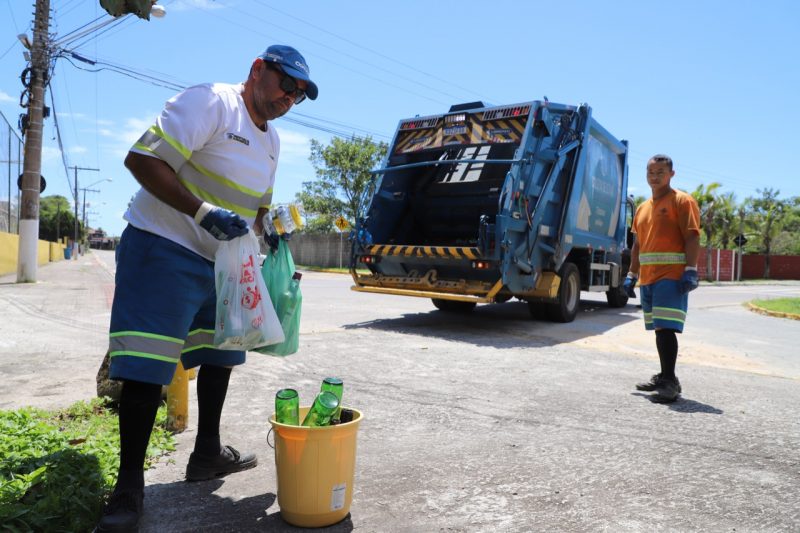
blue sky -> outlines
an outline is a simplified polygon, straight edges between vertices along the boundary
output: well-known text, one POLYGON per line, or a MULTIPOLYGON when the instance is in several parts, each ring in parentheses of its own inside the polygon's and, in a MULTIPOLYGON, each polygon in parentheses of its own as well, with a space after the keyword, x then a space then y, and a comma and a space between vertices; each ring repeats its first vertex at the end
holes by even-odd
MULTIPOLYGON (((555 103, 592 105, 594 115, 615 137, 630 140, 630 194, 648 195, 644 169, 647 158, 658 151, 671 155, 677 166, 673 186, 687 190, 716 181, 741 201, 765 186, 780 189, 782 198, 800 195, 798 164, 800 71, 800 2, 790 0, 742 1, 483 1, 459 0, 384 2, 370 1, 162 0, 168 15, 148 22, 132 17, 64 46, 89 59, 100 60, 182 86, 211 81, 243 82, 253 59, 271 43, 292 44, 305 55, 320 91, 319 99, 296 106, 289 116, 343 133, 370 134, 377 140, 389 141, 400 119, 445 112, 451 104, 477 100, 499 105, 548 98, 555 103)), ((91 186, 101 193, 88 193, 89 224, 117 236, 125 226, 121 214, 139 186, 121 164, 127 149, 152 122, 167 99, 177 92, 107 71, 86 72, 62 58, 56 62, 52 90, 68 166, 101 168, 101 172, 79 171, 79 188, 108 177, 114 180, 91 186)), ((16 34, 30 31, 34 0, 0 0, 0 111, 16 125, 22 88, 18 75, 26 66, 16 34)), ((289 201, 314 174, 308 159, 310 138, 328 142, 332 134, 279 118, 282 151, 275 192, 276 201, 289 201)), ((96 0, 51 0, 55 40, 105 15, 96 0)), ((67 177, 57 146, 53 119, 45 122, 43 172, 49 183, 44 195, 60 194, 71 198, 72 170, 67 177)), ((8 189, 3 168, 0 198, 8 198, 8 189)), ((81 68, 96 68, 72 59, 81 68)))

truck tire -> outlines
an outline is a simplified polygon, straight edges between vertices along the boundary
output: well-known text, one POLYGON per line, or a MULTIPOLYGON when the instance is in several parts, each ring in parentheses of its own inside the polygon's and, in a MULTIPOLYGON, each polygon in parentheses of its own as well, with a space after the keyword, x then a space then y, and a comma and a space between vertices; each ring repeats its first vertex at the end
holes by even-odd
POLYGON ((432 302, 435 307, 443 312, 462 313, 467 313, 472 311, 476 307, 476 302, 471 302, 451 300, 432 298, 432 302))
POLYGON ((573 263, 565 262, 559 272, 559 276, 561 279, 556 302, 547 304, 547 314, 551 321, 565 323, 572 322, 575 318, 579 309, 580 295, 580 277, 578 269, 573 263))
POLYGON ((607 301, 610 308, 621 308, 626 306, 629 298, 627 294, 624 291, 621 285, 616 288, 613 288, 606 292, 607 301))

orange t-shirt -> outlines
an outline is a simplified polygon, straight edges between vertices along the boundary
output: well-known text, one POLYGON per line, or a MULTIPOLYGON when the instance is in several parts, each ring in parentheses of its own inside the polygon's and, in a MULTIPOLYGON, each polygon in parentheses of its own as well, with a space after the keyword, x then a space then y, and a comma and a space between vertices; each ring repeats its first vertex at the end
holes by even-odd
POLYGON ((634 217, 632 232, 636 233, 639 246, 640 272, 640 284, 645 285, 664 279, 678 280, 682 276, 686 262, 685 255, 685 237, 692 233, 700 234, 700 217, 698 204, 692 196, 682 191, 674 190, 656 201, 651 198, 639 206, 634 217))

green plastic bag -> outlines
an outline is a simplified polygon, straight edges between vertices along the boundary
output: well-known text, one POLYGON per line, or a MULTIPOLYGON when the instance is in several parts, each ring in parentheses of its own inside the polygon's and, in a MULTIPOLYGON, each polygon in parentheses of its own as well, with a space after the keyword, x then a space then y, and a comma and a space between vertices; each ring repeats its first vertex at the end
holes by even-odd
POLYGON ((296 269, 289 247, 284 239, 280 239, 277 250, 268 252, 262 267, 262 274, 267 286, 267 289, 284 333, 285 340, 280 343, 260 347, 253 350, 258 352, 272 355, 283 356, 295 353, 299 347, 299 334, 302 304, 302 296, 299 285, 299 279, 293 279, 296 269))

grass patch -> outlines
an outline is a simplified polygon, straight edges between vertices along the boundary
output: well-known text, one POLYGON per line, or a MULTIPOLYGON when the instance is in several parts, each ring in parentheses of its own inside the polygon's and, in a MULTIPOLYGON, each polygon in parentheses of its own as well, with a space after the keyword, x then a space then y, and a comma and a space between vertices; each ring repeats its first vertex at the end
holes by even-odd
MULTIPOLYGON (((97 398, 87 402, 78 402, 61 411, 46 411, 34 408, 24 408, 13 411, 0 411, 0 523, 5 531, 21 532, 34 531, 91 531, 99 518, 105 498, 116 484, 119 449, 118 417, 106 400, 97 398)), ((159 410, 147 452, 146 467, 150 466, 160 456, 174 449, 174 436, 166 430, 166 407, 162 406, 159 410)))
POLYGON ((776 298, 778 299, 754 300, 751 303, 756 306, 771 311, 781 313, 787 313, 800 315, 800 298, 776 298))

